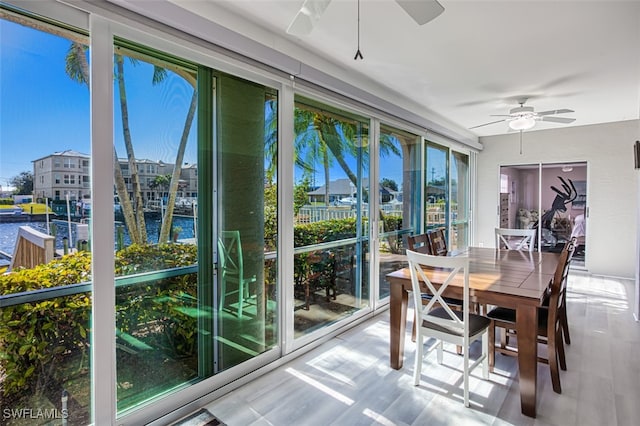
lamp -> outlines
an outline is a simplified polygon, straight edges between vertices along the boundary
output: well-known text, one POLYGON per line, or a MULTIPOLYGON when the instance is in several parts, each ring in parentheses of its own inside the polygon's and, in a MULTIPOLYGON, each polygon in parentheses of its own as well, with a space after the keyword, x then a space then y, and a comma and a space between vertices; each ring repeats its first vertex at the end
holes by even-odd
POLYGON ((574 168, 570 165, 565 165, 562 167, 562 171, 566 173, 567 172, 571 172, 573 169, 574 168))
POLYGON ((535 119, 532 117, 523 115, 513 120, 509 121, 509 127, 514 130, 527 130, 535 126, 535 119))

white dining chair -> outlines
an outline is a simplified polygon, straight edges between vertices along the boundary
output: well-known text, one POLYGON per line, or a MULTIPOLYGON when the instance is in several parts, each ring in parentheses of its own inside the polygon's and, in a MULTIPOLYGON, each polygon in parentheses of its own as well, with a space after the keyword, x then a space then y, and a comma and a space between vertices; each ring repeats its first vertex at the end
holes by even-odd
POLYGON ((418 324, 416 340, 417 347, 414 370, 414 385, 419 386, 423 357, 434 349, 437 349, 437 362, 442 365, 443 357, 443 342, 463 346, 463 369, 464 405, 469 408, 469 375, 478 365, 482 365, 484 379, 489 379, 488 355, 489 351, 488 332, 490 321, 487 317, 471 313, 469 307, 469 259, 465 256, 434 256, 406 250, 410 269, 416 322, 418 324), (458 282, 462 281, 463 299, 463 310, 453 311, 447 304, 442 295, 454 281, 458 282), (470 366, 469 351, 470 343, 482 338, 482 354, 470 366), (433 284, 423 268, 438 268, 435 273, 439 287, 433 284), (437 341, 425 353, 424 340, 433 338, 437 341), (426 289, 432 296, 428 304, 423 304, 422 294, 426 289))
POLYGON ((505 248, 509 250, 523 250, 533 252, 535 244, 536 229, 519 229, 495 228, 496 249, 505 248))

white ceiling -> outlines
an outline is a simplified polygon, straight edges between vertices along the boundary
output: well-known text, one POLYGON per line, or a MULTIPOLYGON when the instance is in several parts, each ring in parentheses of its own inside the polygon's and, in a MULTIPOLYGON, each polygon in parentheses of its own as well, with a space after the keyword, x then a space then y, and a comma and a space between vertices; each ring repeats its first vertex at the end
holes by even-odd
MULTIPOLYGON (((294 58, 370 91, 382 86, 381 97, 433 112, 464 129, 495 120, 492 114, 507 114, 520 98, 529 98, 527 104, 539 111, 567 108, 576 112, 562 116, 577 118, 571 126, 638 119, 640 114, 640 0, 515 0, 487 1, 440 0, 445 12, 427 25, 419 26, 392 0, 360 0, 360 48, 365 60, 353 60, 357 45, 357 0, 333 0, 310 35, 299 38, 287 34, 286 29, 304 0, 202 0, 196 1, 172 0, 177 5, 294 58)), ((505 122, 472 129, 471 135, 480 136, 507 133, 508 127, 505 122)), ((567 124, 537 122, 533 130, 556 128, 567 124)))

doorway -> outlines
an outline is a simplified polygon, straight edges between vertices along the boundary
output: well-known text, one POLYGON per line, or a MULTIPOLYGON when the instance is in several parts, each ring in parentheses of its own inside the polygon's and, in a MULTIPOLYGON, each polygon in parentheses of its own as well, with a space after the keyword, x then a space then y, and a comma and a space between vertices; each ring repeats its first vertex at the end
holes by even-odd
POLYGON ((574 162, 572 163, 544 163, 520 165, 506 165, 500 167, 500 202, 498 223, 500 227, 522 229, 533 228, 538 229, 536 241, 537 249, 544 252, 559 252, 567 241, 573 237, 577 238, 578 245, 574 257, 574 265, 584 267, 586 255, 586 237, 588 213, 587 198, 587 162, 574 162))

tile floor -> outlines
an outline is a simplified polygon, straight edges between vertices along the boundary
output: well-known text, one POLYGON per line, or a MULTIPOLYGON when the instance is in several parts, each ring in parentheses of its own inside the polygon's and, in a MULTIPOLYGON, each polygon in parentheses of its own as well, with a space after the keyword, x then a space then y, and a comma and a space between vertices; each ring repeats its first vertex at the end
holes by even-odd
MULTIPOLYGON (((568 370, 560 375, 564 393, 558 395, 552 391, 548 366, 538 363, 538 417, 534 419, 523 416, 520 409, 516 359, 500 355, 496 356, 496 368, 489 381, 482 380, 479 369, 474 372, 470 384, 471 408, 465 408, 462 401, 461 357, 455 355, 455 347, 449 347, 442 365, 436 364, 434 352, 426 358, 420 386, 414 387, 412 383, 413 364, 415 348, 408 336, 406 340, 404 368, 398 371, 389 368, 389 320, 388 311, 338 336, 327 343, 213 402, 206 407, 229 426, 272 425, 478 425, 640 425, 640 324, 633 320, 631 304, 634 292, 633 281, 592 276, 573 270, 569 278, 568 311, 572 344, 566 347, 568 370)), ((476 345, 471 351, 480 351, 476 345)))

